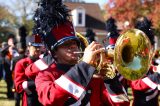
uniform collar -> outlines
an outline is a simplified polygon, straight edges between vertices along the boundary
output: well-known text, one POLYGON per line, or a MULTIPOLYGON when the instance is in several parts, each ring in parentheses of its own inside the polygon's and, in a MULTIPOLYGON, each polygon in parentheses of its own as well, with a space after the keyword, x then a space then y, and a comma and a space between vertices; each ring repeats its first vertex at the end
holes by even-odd
POLYGON ((57 64, 57 68, 62 71, 67 72, 73 65, 60 64, 57 64))

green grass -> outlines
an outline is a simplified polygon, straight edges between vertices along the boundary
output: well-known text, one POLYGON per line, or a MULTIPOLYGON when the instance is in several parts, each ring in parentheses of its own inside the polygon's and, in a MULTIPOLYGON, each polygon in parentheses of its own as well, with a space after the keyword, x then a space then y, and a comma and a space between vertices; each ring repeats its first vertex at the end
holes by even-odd
POLYGON ((6 91, 7 93, 6 84, 4 80, 1 80, 0 83, 0 106, 15 106, 15 101, 13 100, 8 100, 7 98, 6 91))

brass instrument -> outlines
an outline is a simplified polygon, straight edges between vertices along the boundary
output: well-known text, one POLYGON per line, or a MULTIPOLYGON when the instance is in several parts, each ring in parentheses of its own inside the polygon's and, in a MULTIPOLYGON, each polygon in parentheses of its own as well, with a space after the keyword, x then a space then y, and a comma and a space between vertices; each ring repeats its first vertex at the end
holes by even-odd
MULTIPOLYGON (((112 57, 112 53, 104 52, 102 53, 100 53, 98 57, 97 55, 97 61, 94 62, 94 67, 96 67, 97 72, 96 70, 95 74, 99 74, 103 76, 103 78, 108 79, 108 78, 110 79, 114 78, 116 74, 115 73, 113 70, 110 69, 113 68, 113 64, 108 61, 108 58, 112 57), (106 71, 107 70, 109 71, 106 71)), ((77 53, 82 54, 80 55, 81 57, 85 48, 86 47, 90 44, 89 43, 86 37, 85 37, 81 34, 77 32, 76 31, 76 35, 79 39, 81 43, 81 51, 83 52, 74 52, 77 53)), ((79 61, 80 61, 83 59, 80 57, 79 61)))
MULTIPOLYGON (((152 58, 151 44, 148 38, 145 34, 145 33, 140 30, 136 29, 131 29, 127 31, 119 36, 117 40, 115 46, 115 48, 111 53, 110 50, 106 50, 106 51, 99 54, 98 59, 95 63, 94 61, 94 66, 95 66, 97 70, 96 74, 98 74, 102 75, 104 79, 112 79, 116 76, 116 72, 115 69, 125 78, 129 80, 135 80, 141 78, 148 70, 149 69, 152 58), (108 61, 111 60, 113 61, 108 61)), ((86 39, 85 41, 87 41, 86 39)))
POLYGON ((140 78, 145 74, 146 74, 150 66, 152 58, 151 44, 149 39, 145 34, 145 33, 140 30, 136 29, 132 29, 130 30, 129 30, 124 33, 117 39, 115 47, 114 56, 114 65, 117 69, 119 73, 127 79, 130 80, 135 80, 140 78))
POLYGON ((97 74, 100 74, 103 78, 104 79, 113 79, 116 75, 116 71, 112 62, 113 60, 113 55, 108 53, 107 51, 105 52, 100 53, 100 59, 98 63, 97 64, 97 69, 96 67, 97 71, 97 74))
POLYGON ((90 44, 89 43, 85 37, 80 33, 76 32, 76 37, 79 38, 81 45, 80 45, 83 52, 85 48, 86 47, 90 44))

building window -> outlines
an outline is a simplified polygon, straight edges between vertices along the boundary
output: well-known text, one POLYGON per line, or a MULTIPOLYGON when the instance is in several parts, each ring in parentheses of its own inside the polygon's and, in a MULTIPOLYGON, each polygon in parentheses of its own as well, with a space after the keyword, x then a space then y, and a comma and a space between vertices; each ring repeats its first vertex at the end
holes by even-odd
POLYGON ((78 13, 78 24, 80 24, 81 26, 82 22, 82 13, 78 13))
POLYGON ((85 9, 81 7, 77 8, 72 11, 72 17, 74 25, 74 26, 85 27, 85 9))

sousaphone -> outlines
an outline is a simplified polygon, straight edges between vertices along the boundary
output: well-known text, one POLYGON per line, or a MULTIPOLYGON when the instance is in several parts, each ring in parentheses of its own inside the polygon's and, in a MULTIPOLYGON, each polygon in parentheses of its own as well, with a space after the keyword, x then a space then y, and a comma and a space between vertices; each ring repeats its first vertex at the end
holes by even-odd
POLYGON ((144 76, 147 72, 148 71, 151 64, 152 56, 153 53, 151 48, 151 44, 149 39, 146 35, 145 33, 138 29, 131 29, 127 31, 120 36, 118 38, 115 45, 114 56, 114 65, 120 74, 126 78, 126 79, 131 80, 135 80, 140 78, 144 76))

